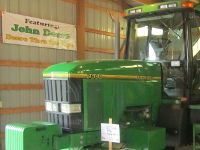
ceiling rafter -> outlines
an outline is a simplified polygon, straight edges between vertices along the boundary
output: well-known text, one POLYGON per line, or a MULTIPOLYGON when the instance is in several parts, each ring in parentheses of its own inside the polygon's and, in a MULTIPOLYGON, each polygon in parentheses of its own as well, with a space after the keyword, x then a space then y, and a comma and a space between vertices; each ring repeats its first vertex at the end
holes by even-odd
POLYGON ((158 2, 158 0, 129 0, 127 1, 137 3, 144 4, 152 4, 158 2))

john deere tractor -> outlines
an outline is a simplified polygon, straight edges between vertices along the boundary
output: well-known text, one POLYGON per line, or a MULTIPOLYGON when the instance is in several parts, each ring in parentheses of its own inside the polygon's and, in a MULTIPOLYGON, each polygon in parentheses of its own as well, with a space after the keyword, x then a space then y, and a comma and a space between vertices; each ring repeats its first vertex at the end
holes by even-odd
POLYGON ((125 17, 127 20, 127 35, 124 60, 75 61, 68 63, 62 63, 50 66, 43 72, 45 96, 45 105, 48 122, 35 122, 10 124, 6 126, 6 150, 101 150, 108 149, 108 142, 102 141, 101 127, 101 123, 107 123, 110 117, 113 123, 119 125, 120 131, 120 143, 113 143, 113 149, 117 150, 121 149, 140 150, 159 150, 178 147, 182 145, 191 144, 192 140, 194 141, 193 150, 198 149, 200 144, 200 114, 199 107, 200 99, 200 76, 199 72, 200 42, 200 9, 198 1, 183 1, 169 1, 136 7, 125 11, 125 17), (194 128, 192 131, 192 124, 194 124, 194 128))

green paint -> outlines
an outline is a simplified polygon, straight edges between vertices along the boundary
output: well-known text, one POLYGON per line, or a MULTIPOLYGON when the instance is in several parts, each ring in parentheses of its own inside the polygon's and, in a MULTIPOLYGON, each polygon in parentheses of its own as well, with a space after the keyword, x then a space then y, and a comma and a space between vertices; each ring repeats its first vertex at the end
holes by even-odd
POLYGON ((6 138, 5 136, 6 144, 6 150, 54 150, 53 147, 53 136, 57 136, 61 135, 61 130, 58 125, 50 123, 42 122, 30 122, 32 123, 20 124, 10 124, 6 126, 6 138))
POLYGON ((100 133, 99 131, 89 132, 85 132, 73 134, 63 134, 61 133, 61 129, 57 124, 42 122, 29 122, 31 123, 17 124, 10 124, 6 126, 6 150, 54 150, 69 149, 74 150, 87 145, 92 145, 100 142, 100 133))
MULTIPOLYGON (((141 12, 139 13, 157 12, 155 11, 164 10, 175 10, 180 8, 184 8, 181 6, 182 2, 187 2, 184 0, 176 0, 174 1, 169 1, 158 3, 156 3, 148 5, 144 5, 128 9, 124 12, 126 12, 126 16, 133 15, 129 12, 131 11, 141 9, 141 12), (168 5, 171 4, 176 4, 176 7, 170 8, 165 8, 161 9, 160 6, 163 5, 168 5)), ((200 11, 200 7, 199 4, 194 3, 194 7, 195 5, 194 9, 200 11)))
POLYGON ((199 150, 200 149, 200 145, 196 140, 196 135, 199 135, 200 133, 200 124, 193 124, 193 150, 199 150))
POLYGON ((165 148, 165 129, 156 127, 142 126, 139 127, 131 128, 124 129, 126 130, 124 131, 126 134, 125 140, 128 148, 133 148, 137 150, 160 150, 165 148))
MULTIPOLYGON (((78 61, 53 65, 44 70, 43 74, 52 74, 56 73, 63 74, 86 74, 91 75, 91 78, 98 76, 98 79, 92 79, 82 78, 83 84, 83 116, 84 127, 82 131, 78 133, 61 133, 61 129, 55 124, 41 123, 15 124, 11 124, 6 127, 6 150, 33 150, 76 150, 81 149, 94 150, 98 149, 100 150, 107 149, 107 144, 100 141, 100 123, 107 123, 109 118, 113 118, 113 123, 120 124, 121 136, 121 140, 126 146, 128 148, 139 150, 160 150, 165 148, 165 129, 163 128, 156 127, 157 118, 159 106, 163 103, 181 104, 177 99, 163 101, 161 92, 162 92, 161 80, 146 80, 118 79, 114 78, 106 79, 101 79, 99 75, 120 75, 147 76, 161 77, 161 68, 159 63, 125 60, 102 60, 100 61, 78 61), (150 116, 146 116, 144 111, 140 111, 144 108, 148 109, 150 116), (91 147, 83 148, 85 146, 89 146, 91 147), (33 146, 33 149, 28 148, 33 146)), ((126 10, 127 15, 131 10, 141 9, 143 14, 160 10, 160 5, 167 5, 172 3, 176 3, 177 7, 172 9, 181 8, 181 1, 170 1, 168 2, 158 3, 150 5, 146 5, 133 8, 126 10)), ((43 36, 51 36, 61 38, 70 38, 70 36, 68 35, 52 32, 48 29, 43 29, 43 36)), ((25 29, 20 27, 16 27, 12 29, 14 30, 22 32, 31 32, 29 28, 25 29)), ((195 126, 193 133, 199 133, 199 126, 195 126)), ((199 106, 190 106, 191 109, 199 109, 199 106)), ((67 79, 63 77, 58 79, 60 80, 67 79)), ((169 9, 161 9, 165 11, 169 9)))
MULTIPOLYGON (((154 11, 163 10, 165 9, 160 9, 159 6, 162 5, 176 3, 177 5, 176 9, 177 8, 181 8, 181 1, 167 1, 169 2, 156 3, 149 5, 144 5, 128 9, 126 11, 127 16, 132 14, 129 14, 130 11, 138 9, 142 9, 142 12, 141 13, 153 12, 154 11)), ((171 9, 169 8, 166 8, 165 10, 169 9, 169 10, 171 9)), ((171 8, 172 9, 173 9, 175 8, 171 8)))
POLYGON ((18 24, 14 24, 14 26, 10 29, 13 31, 18 31, 22 33, 35 34, 40 35, 40 33, 38 29, 33 29, 28 26, 22 27, 21 28, 18 24))
POLYGON ((66 34, 54 32, 49 30, 50 29, 43 29, 43 36, 50 36, 54 37, 61 38, 69 39, 70 38, 70 34, 66 34))
MULTIPOLYGON (((114 123, 118 124, 119 122, 123 124, 130 123, 124 127, 120 127, 122 131, 126 131, 126 128, 130 129, 134 129, 140 126, 148 126, 148 129, 142 130, 142 134, 133 134, 135 138, 141 138, 146 134, 146 147, 149 146, 150 150, 158 150, 164 147, 165 143, 163 141, 165 138, 165 133, 164 129, 153 127, 157 120, 157 116, 160 104, 162 103, 161 90, 161 80, 137 80, 125 79, 127 80, 113 78, 115 79, 83 79, 83 95, 84 99, 83 102, 84 127, 82 135, 83 137, 86 132, 88 135, 94 132, 99 136, 100 124, 108 122, 108 118, 112 118, 114 123), (125 114, 125 110, 129 107, 142 108, 142 107, 150 106, 150 114, 151 114, 148 118, 144 116, 144 114, 140 112, 132 112, 134 113, 126 112, 125 114), (162 136, 163 138, 160 139, 160 143, 155 145, 155 138, 154 133, 162 136)), ((43 71, 44 74, 60 73, 61 74, 93 74, 116 75, 127 75, 150 76, 161 76, 161 71, 159 63, 154 63, 137 61, 123 60, 105 60, 103 61, 79 61, 68 63, 63 63, 51 66, 43 71)), ((64 150, 67 150, 79 148, 83 146, 76 139, 77 134, 67 134, 62 136, 55 141, 59 142, 56 145, 64 150), (70 146, 65 148, 66 141, 70 142, 73 137, 74 145, 71 142, 70 146)), ((129 132, 122 132, 121 140, 125 142, 125 145, 128 142, 127 137, 129 137, 129 132)), ((129 148, 135 148, 138 142, 133 140, 129 148)), ((82 143, 88 144, 90 143, 83 142, 82 143)), ((89 149, 95 149, 96 147, 89 149)))
POLYGON ((200 110, 200 105, 190 105, 189 108, 192 109, 196 110, 200 110))
POLYGON ((99 129, 100 123, 104 122, 108 122, 109 117, 113 117, 113 123, 119 123, 120 120, 128 121, 134 125, 139 124, 151 124, 156 122, 158 110, 159 106, 161 102, 161 92, 156 93, 153 91, 160 91, 161 85, 160 81, 148 83, 145 81, 117 80, 98 80, 84 79, 84 111, 85 109, 84 116, 84 127, 85 131, 90 131, 95 129, 99 129), (144 106, 149 105, 152 107, 151 118, 145 119, 142 115, 139 119, 137 115, 124 115, 124 111, 126 107, 137 106, 144 106))
POLYGON ((87 74, 97 74, 116 75, 129 75, 148 76, 160 76, 160 64, 158 63, 151 63, 139 61, 127 60, 101 60, 99 61, 76 61, 68 63, 64 63, 53 65, 49 67, 43 71, 43 74, 56 73, 68 73, 87 74))
MULTIPOLYGON (((97 143, 101 143, 100 138, 100 131, 83 132, 79 133, 69 134, 70 133, 65 134, 61 134, 61 129, 58 125, 49 123, 41 122, 30 122, 32 123, 18 124, 11 124, 6 126, 6 150, 76 150, 80 149, 87 150, 102 150, 107 149, 107 144, 103 143, 98 146, 97 143), (88 145, 92 147, 82 148, 88 145)), ((133 148, 138 150, 142 150, 146 149, 151 150, 159 150, 165 148, 165 129, 161 128, 146 126, 137 127, 121 128, 121 141, 125 142, 128 148, 133 148), (159 136, 159 142, 157 141, 159 136)), ((114 150, 118 150, 120 149, 114 148, 114 150)))
MULTIPOLYGON (((27 26, 23 27, 18 25, 19 24, 14 24, 13 28, 12 26, 11 29, 12 31, 24 33, 33 34, 40 35, 40 31, 37 29, 29 28, 31 27, 27 26)), ((48 29, 43 29, 43 36, 49 36, 59 38, 70 39, 70 37, 71 39, 70 34, 66 34, 54 32, 48 29)))
MULTIPOLYGON (((83 119, 83 130, 78 133, 71 133, 61 134, 58 127, 57 132, 53 132, 54 130, 48 135, 47 139, 53 139, 52 145, 45 143, 42 150, 51 150, 54 148, 56 150, 74 150, 83 148, 85 146, 91 146, 83 149, 92 150, 98 149, 100 150, 107 149, 107 145, 103 142, 100 141, 100 124, 108 122, 109 118, 113 118, 113 123, 118 124, 125 124, 120 126, 121 134, 121 141, 130 148, 137 148, 141 149, 145 146, 151 150, 158 150, 164 147, 163 138, 159 139, 159 143, 155 143, 155 137, 158 135, 165 137, 164 129, 153 127, 156 124, 159 107, 162 102, 161 91, 161 80, 152 80, 150 79, 146 80, 142 79, 138 80, 116 78, 102 79, 92 79, 82 78, 83 84, 83 119), (142 138, 146 139, 141 143, 136 139, 142 139, 142 138), (148 111, 150 115, 145 116, 145 111, 148 111), (139 127, 145 127, 143 128, 138 128, 139 127), (99 145, 94 145, 99 143, 99 145)), ((161 77, 161 67, 159 63, 144 62, 140 61, 120 60, 105 60, 103 61, 79 61, 68 63, 63 63, 51 66, 45 69, 43 73, 51 74, 55 73, 66 74, 93 74, 116 75, 148 76, 161 77)), ((37 143, 41 143, 41 136, 40 132, 33 132, 36 127, 29 127, 32 132, 27 133, 28 137, 21 138, 21 143, 32 144, 30 139, 35 138, 37 143)), ((16 146, 11 144, 12 140, 9 140, 12 134, 26 134, 24 133, 18 131, 14 133, 13 128, 8 128, 6 132, 8 144, 11 148, 5 150, 11 150, 12 146, 16 146)), ((45 126, 46 130, 41 131, 49 132, 51 126, 45 126)), ((14 124, 9 126, 14 126, 14 128, 19 127, 14 124)), ((65 80, 64 76, 63 78, 59 78, 59 80, 65 80)), ((17 150, 26 150, 21 148, 20 148, 17 150)), ((53 127, 57 129, 57 126, 53 127)))

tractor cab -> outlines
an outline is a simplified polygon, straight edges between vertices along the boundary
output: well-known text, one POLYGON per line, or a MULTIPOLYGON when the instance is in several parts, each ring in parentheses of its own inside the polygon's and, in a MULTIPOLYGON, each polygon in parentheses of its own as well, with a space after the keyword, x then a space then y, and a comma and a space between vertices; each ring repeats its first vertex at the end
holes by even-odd
POLYGON ((192 2, 171 1, 169 2, 158 3, 151 5, 146 5, 133 8, 126 11, 126 19, 128 20, 127 37, 125 57, 128 59, 140 60, 154 62, 160 62, 162 65, 163 98, 168 99, 175 99, 190 100, 190 103, 200 103, 200 82, 199 75, 200 67, 199 69, 200 61, 200 9, 197 9, 199 5, 192 2))

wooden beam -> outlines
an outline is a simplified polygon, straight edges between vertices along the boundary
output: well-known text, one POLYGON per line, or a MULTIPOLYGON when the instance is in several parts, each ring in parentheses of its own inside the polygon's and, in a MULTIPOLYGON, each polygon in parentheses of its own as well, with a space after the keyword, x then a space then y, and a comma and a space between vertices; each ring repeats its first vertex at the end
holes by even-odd
POLYGON ((42 89, 43 87, 43 85, 41 84, 0 84, 0 90, 29 90, 42 89))
POLYGON ((70 3, 77 4, 77 0, 61 0, 61 1, 70 3))
MULTIPOLYGON (((92 33, 104 35, 109 36, 115 37, 115 33, 103 31, 90 28, 85 28, 86 33, 87 32, 91 32, 92 33)), ((120 35, 121 38, 124 39, 127 37, 124 35, 120 35)))
POLYGON ((96 0, 100 2, 111 3, 119 4, 119 2, 117 1, 105 0, 96 0))
MULTIPOLYGON (((87 2, 85 2, 84 6, 85 4, 85 7, 94 9, 108 13, 112 13, 120 15, 122 15, 121 12, 118 12, 111 9, 98 6, 87 2)), ((82 0, 62 0, 60 1, 67 2, 79 5, 79 2, 80 4, 82 0)), ((104 0, 105 3, 107 0, 104 0)), ((101 1, 103 0, 98 0, 101 1)), ((82 15, 84 15, 83 13, 82 15)))
MULTIPOLYGON (((0 42, 4 41, 3 40, 2 34, 1 36, 0 34, 0 42)), ((3 12, 4 11, 0 11, 0 16, 2 19, 3 12)), ((1 29, 1 33, 2 33, 2 27, 1 29)))
POLYGON ((125 0, 97 0, 101 2, 109 3, 113 4, 114 3, 118 5, 123 9, 127 9, 130 8, 130 4, 129 6, 125 0))
POLYGON ((6 135, 2 132, 0 132, 0 139, 3 139, 5 136, 6 135))
POLYGON ((102 31, 90 28, 85 28, 86 33, 87 32, 96 33, 94 34, 99 34, 103 35, 110 36, 114 37, 116 35, 114 33, 110 32, 102 31))
POLYGON ((142 4, 152 4, 158 2, 158 0, 129 0, 130 2, 134 2, 142 4))
POLYGON ((85 51, 97 52, 104 53, 114 54, 114 50, 112 49, 106 49, 91 47, 85 47, 85 51))
POLYGON ((23 113, 37 112, 41 112, 45 110, 45 108, 42 104, 41 106, 36 106, 22 107, 8 108, 0 108, 0 115, 6 114, 10 114, 23 113))
POLYGON ((85 58, 84 49, 85 51, 84 47, 85 49, 85 0, 78 0, 77 3, 77 59, 81 60, 85 58))
POLYGON ((89 3, 85 2, 85 7, 90 8, 104 12, 111 14, 114 14, 118 16, 121 16, 123 14, 120 12, 118 12, 111 9, 102 7, 89 3))
POLYGON ((130 8, 131 7, 133 7, 129 5, 126 1, 122 0, 119 2, 121 3, 120 6, 122 7, 123 11, 130 8))
POLYGON ((8 66, 23 67, 28 67, 41 68, 45 68, 53 64, 50 63, 46 63, 36 62, 20 61, 6 60, 0 60, 0 66, 8 66))

